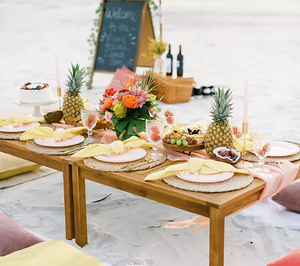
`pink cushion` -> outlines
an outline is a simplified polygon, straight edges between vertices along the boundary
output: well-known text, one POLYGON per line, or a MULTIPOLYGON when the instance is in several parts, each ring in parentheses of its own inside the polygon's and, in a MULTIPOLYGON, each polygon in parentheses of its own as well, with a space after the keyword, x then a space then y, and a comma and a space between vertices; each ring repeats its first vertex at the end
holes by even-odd
POLYGON ((296 181, 295 181, 291 184, 283 189, 272 196, 272 200, 273 200, 277 203, 292 211, 300 213, 300 180, 296 181))
POLYGON ((44 241, 39 238, 33 235, 19 225, 14 221, 4 215, 0 213, 0 256, 4 256, 9 254, 15 251, 20 250, 41 242, 44 241))
POLYGON ((266 265, 269 266, 299 266, 300 264, 300 248, 299 248, 295 250, 294 250, 272 262, 266 265))

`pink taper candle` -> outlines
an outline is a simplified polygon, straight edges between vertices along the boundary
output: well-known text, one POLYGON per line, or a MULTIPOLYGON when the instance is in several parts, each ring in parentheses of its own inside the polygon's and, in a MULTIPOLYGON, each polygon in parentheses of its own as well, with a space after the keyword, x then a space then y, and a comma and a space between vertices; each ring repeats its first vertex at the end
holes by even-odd
POLYGON ((56 76, 57 84, 57 88, 61 88, 60 81, 59 72, 58 63, 57 56, 55 56, 55 60, 56 70, 56 76))
POLYGON ((244 96, 244 105, 243 120, 244 123, 248 123, 248 91, 247 80, 245 80, 244 96))

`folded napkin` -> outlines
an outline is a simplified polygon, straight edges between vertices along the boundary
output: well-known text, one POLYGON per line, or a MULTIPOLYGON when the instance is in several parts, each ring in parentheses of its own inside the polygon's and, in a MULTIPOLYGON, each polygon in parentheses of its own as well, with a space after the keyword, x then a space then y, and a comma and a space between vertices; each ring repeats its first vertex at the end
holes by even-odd
POLYGON ((119 140, 113 142, 109 144, 97 144, 91 145, 80 151, 71 156, 74 157, 89 157, 97 155, 101 155, 110 153, 113 154, 122 154, 126 149, 143 148, 150 148, 152 147, 152 143, 147 142, 144 140, 137 138, 139 137, 132 136, 132 137, 123 142, 119 140))
POLYGON ((237 139, 238 138, 233 138, 233 145, 239 152, 243 152, 252 151, 253 149, 253 137, 254 133, 258 133, 258 131, 252 131, 248 133, 250 134, 246 134, 245 145, 245 149, 244 146, 244 137, 237 139))
POLYGON ((0 117, 0 125, 1 127, 5 126, 12 125, 15 127, 19 127, 19 126, 35 122, 45 122, 44 118, 42 117, 34 117, 30 115, 25 115, 23 116, 16 116, 4 117, 0 117))
POLYGON ((145 180, 151 180, 162 179, 171 175, 179 173, 183 171, 187 171, 192 174, 198 172, 201 174, 205 174, 207 175, 211 174, 215 174, 223 172, 231 172, 244 174, 248 174, 248 171, 242 169, 238 169, 226 163, 214 161, 212 160, 207 160, 196 158, 191 158, 188 162, 174 165, 168 167, 164 170, 157 172, 151 174, 146 177, 145 180))
POLYGON ((76 127, 68 129, 63 129, 61 128, 54 131, 52 128, 46 127, 34 127, 27 130, 20 136, 20 140, 23 141, 36 138, 44 138, 42 139, 49 138, 53 138, 55 142, 63 141, 67 139, 69 139, 76 135, 81 134, 87 131, 88 130, 84 127, 76 127))

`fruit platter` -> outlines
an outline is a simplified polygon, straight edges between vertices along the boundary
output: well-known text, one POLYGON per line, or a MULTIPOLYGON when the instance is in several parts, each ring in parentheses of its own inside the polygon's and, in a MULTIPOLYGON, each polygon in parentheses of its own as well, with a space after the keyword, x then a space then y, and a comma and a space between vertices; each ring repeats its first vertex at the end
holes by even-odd
POLYGON ((188 127, 185 127, 185 128, 174 130, 173 131, 168 133, 163 137, 162 142, 164 147, 171 150, 183 152, 189 152, 202 149, 204 148, 204 141, 205 133, 201 132, 201 128, 196 128, 192 129, 188 127))

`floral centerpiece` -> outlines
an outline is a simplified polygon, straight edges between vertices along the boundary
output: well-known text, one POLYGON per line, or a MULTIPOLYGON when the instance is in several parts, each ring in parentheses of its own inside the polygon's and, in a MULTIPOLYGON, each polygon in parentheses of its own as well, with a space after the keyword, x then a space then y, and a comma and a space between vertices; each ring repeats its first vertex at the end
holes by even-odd
POLYGON ((146 120, 157 119, 159 110, 158 101, 155 95, 151 94, 151 90, 150 88, 153 81, 152 74, 149 77, 143 76, 141 81, 136 81, 137 75, 130 82, 128 78, 125 86, 122 82, 123 89, 119 91, 114 90, 114 88, 106 89, 102 99, 101 99, 99 104, 100 112, 100 120, 104 119, 108 122, 112 122, 118 138, 125 140, 133 136, 139 137, 139 133, 145 131, 145 124, 146 120))

